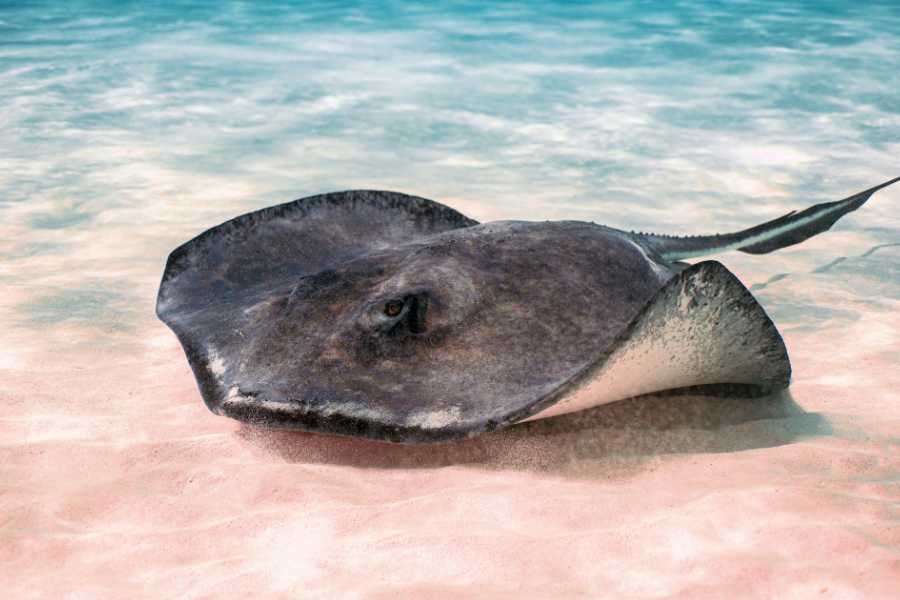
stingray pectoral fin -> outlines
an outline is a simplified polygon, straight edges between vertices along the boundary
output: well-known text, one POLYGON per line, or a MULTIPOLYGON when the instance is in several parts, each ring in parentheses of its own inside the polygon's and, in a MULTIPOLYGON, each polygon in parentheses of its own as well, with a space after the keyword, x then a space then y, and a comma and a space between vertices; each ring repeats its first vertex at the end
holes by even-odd
POLYGON ((395 192, 372 190, 351 190, 308 197, 248 213, 211 228, 173 250, 167 261, 157 300, 157 315, 171 327, 190 313, 204 309, 215 303, 231 304, 235 296, 244 296, 246 302, 254 289, 270 290, 279 281, 295 284, 300 278, 316 276, 327 277, 330 269, 354 257, 372 251, 455 229, 478 225, 475 221, 448 207, 430 200, 395 192))
POLYGON ((567 413, 643 394, 687 387, 740 383, 766 392, 787 387, 790 380, 791 366, 783 340, 769 317, 751 294, 732 273, 717 261, 705 261, 689 267, 671 279, 644 308, 612 345, 610 352, 583 371, 557 393, 558 401, 532 416, 528 420, 567 413))
POLYGON ((732 250, 755 254, 767 253, 802 242, 811 237, 827 230, 844 215, 859 208, 877 191, 899 181, 898 177, 839 201, 818 204, 799 212, 793 211, 781 217, 739 232, 713 235, 684 237, 647 234, 634 234, 642 243, 668 261, 674 261, 732 250))

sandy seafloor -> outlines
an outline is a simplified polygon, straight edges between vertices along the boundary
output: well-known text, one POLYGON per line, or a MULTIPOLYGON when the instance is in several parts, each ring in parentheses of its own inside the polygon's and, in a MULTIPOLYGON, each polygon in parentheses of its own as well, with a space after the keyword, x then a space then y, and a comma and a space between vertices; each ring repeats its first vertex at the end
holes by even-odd
POLYGON ((448 445, 410 448, 246 427, 206 411, 175 337, 153 316, 156 289, 168 251, 202 230, 248 210, 320 192, 361 187, 403 191, 443 201, 477 219, 577 219, 666 233, 710 233, 748 226, 815 202, 839 199, 900 173, 900 9, 896 3, 656 3, 616 6, 327 4, 229 3, 214 7, 75 2, 0 6, 0 593, 5 598, 407 597, 600 598, 897 598, 900 582, 900 188, 886 189, 824 236, 768 256, 718 255, 753 291, 785 335, 795 376, 789 393, 761 400, 688 397, 639 399, 448 445))

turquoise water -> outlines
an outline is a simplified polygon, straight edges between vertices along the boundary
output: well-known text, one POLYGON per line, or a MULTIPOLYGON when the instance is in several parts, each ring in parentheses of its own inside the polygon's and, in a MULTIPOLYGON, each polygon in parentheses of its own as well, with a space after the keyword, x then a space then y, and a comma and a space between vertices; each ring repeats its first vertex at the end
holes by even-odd
MULTIPOLYGON (((684 199, 697 203, 711 219, 732 213, 727 204, 751 204, 746 221, 782 196, 837 198, 896 174, 900 123, 900 7, 897 3, 659 2, 602 4, 486 3, 170 3, 155 8, 141 2, 50 2, 0 7, 0 125, 3 131, 2 203, 49 201, 50 205, 29 221, 33 228, 83 228, 104 211, 127 203, 152 201, 161 208, 191 201, 193 186, 252 186, 252 206, 327 190, 361 187, 391 188, 479 205, 479 216, 592 218, 637 227, 670 221, 666 208, 684 199), (609 214, 624 202, 629 212, 609 214)), ((690 228, 686 217, 675 217, 675 228, 690 228)))

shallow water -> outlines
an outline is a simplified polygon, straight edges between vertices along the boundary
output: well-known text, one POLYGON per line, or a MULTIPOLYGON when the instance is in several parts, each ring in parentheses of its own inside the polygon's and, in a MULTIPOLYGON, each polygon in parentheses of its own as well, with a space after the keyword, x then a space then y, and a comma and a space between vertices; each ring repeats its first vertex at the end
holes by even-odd
POLYGON ((599 6, 393 4, 255 3, 149 8, 142 3, 74 2, 0 6, 0 397, 0 581, 7 597, 367 597, 479 595, 497 597, 893 597, 900 573, 900 188, 884 190, 825 235, 769 256, 718 255, 752 289, 785 336, 795 369, 790 393, 762 400, 685 397, 642 398, 451 445, 408 448, 246 427, 206 411, 176 339, 152 314, 156 289, 168 251, 199 232, 239 213, 322 191, 362 187, 398 190, 440 200, 476 218, 577 219, 665 233, 703 233, 741 228, 816 202, 836 200, 900 173, 900 10, 895 3, 652 3, 599 6))

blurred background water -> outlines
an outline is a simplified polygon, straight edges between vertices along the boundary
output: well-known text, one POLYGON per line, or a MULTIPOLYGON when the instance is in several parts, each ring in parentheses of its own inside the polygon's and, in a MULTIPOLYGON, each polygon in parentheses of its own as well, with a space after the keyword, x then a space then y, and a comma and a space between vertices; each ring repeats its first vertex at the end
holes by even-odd
POLYGON ((138 203, 162 211, 188 204, 200 194, 206 202, 239 195, 255 205, 321 191, 357 187, 387 187, 477 206, 481 216, 603 218, 635 226, 670 220, 686 228, 691 217, 667 210, 678 201, 695 202, 712 224, 736 203, 749 222, 786 197, 841 197, 896 173, 900 148, 900 6, 895 2, 404 3, 280 2, 166 3, 76 1, 3 3, 0 12, 0 96, 3 137, 2 203, 46 202, 49 206, 30 220, 34 229, 88 228, 103 212, 138 203))
MULTIPOLYGON (((0 444, 5 455, 5 535, 22 590, 66 591, 85 575, 95 595, 117 597, 109 572, 184 595, 219 592, 233 564, 215 552, 234 534, 229 554, 250 562, 242 580, 290 593, 314 584, 335 597, 327 577, 339 563, 350 573, 395 573, 389 592, 405 581, 477 581, 498 593, 517 590, 512 580, 529 581, 544 596, 611 590, 640 597, 683 590, 718 573, 743 592, 740 563, 784 576, 767 581, 774 589, 818 564, 841 598, 863 584, 862 575, 831 562, 830 548, 866 557, 872 587, 896 577, 896 525, 900 342, 900 191, 885 190, 827 234, 774 256, 720 256, 754 291, 786 336, 795 363, 794 399, 846 426, 828 439, 784 451, 703 460, 705 481, 689 462, 640 477, 630 471, 572 483, 540 474, 502 474, 445 470, 438 474, 352 470, 356 496, 339 494, 331 481, 348 481, 347 465, 330 463, 302 444, 279 454, 254 454, 232 424, 205 412, 174 338, 152 315, 155 292, 167 252, 204 229, 247 210, 326 191, 354 188, 395 189, 445 202, 476 219, 577 219, 664 233, 710 233, 748 226, 815 202, 837 200, 900 173, 900 3, 884 2, 301 2, 0 2, 0 394, 5 406, 0 444), (622 572, 655 566, 669 571, 592 588, 610 573, 598 572, 592 548, 608 549, 622 572), (530 552, 542 560, 509 576, 502 564, 475 574, 466 565, 530 552), (443 542, 466 524, 494 536, 459 555, 443 542), (723 540, 707 516, 718 515, 730 528, 744 516, 769 525, 723 540), (610 533, 672 551, 650 557, 612 540, 610 533), (398 547, 417 548, 415 574, 396 572, 398 547), (612 495, 623 500, 606 514, 580 512, 612 495), (194 553, 167 558, 165 531, 194 553), (409 513, 428 523, 417 538, 402 525, 409 513), (446 489, 446 504, 414 495, 422 488, 446 489), (729 485, 747 495, 744 503, 715 495, 729 485), (379 524, 366 533, 341 510, 379 524), (752 562, 780 547, 785 563, 752 562), (240 465, 239 474, 216 470, 221 457, 240 465), (57 567, 51 579, 38 565, 47 556, 57 567), (132 550, 113 556, 124 535, 132 550), (325 556, 332 564, 296 570, 325 556), (774 496, 772 477, 788 495, 774 496), (384 542, 393 552, 369 552, 384 542)), ((580 461, 546 435, 547 443, 520 456, 524 464, 552 455, 570 467, 580 461)), ((772 435, 773 422, 748 447, 772 435)))

